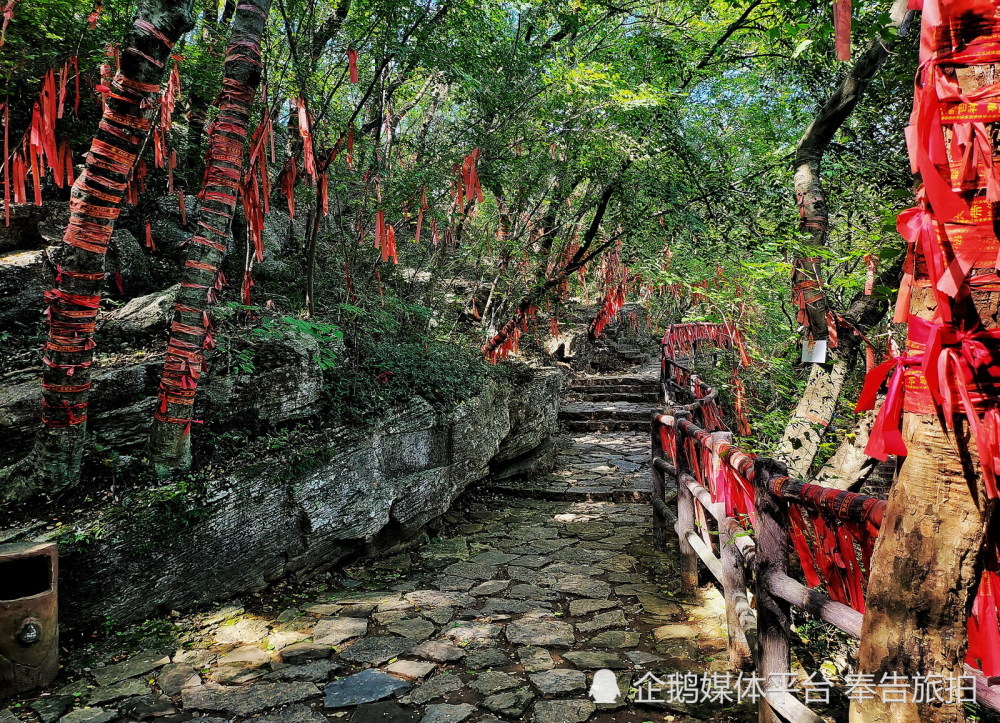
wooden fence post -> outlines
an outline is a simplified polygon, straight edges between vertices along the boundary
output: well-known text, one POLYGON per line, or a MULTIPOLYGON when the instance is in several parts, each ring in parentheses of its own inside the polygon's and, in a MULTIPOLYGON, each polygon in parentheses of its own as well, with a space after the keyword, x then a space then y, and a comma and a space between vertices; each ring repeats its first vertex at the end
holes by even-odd
MULTIPOLYGON (((755 503, 757 519, 755 573, 758 643, 758 669, 765 691, 773 685, 782 686, 787 685, 790 666, 789 631, 790 625, 790 605, 770 592, 769 577, 787 575, 789 554, 788 547, 788 523, 787 502, 775 497, 768 488, 768 482, 773 477, 787 474, 787 468, 771 459, 757 459, 754 468, 755 503)), ((782 718, 762 699, 758 705, 759 723, 781 723, 782 718)))
MULTIPOLYGON (((746 577, 743 556, 737 548, 733 526, 726 524, 719 524, 719 554, 722 565, 722 583, 726 605, 729 651, 732 666, 737 670, 749 670, 752 665, 752 653, 739 616, 737 601, 741 598, 746 602, 746 577)), ((731 444, 734 436, 729 432, 713 432, 712 436, 716 445, 722 443, 731 444)), ((724 503, 717 503, 719 518, 725 518, 726 512, 724 503)))
MULTIPOLYGON (((651 447, 651 462, 650 467, 652 500, 665 500, 665 481, 663 473, 654 462, 658 459, 662 459, 664 451, 659 431, 660 423, 657 418, 660 414, 659 410, 654 410, 651 415, 650 433, 651 447)), ((664 551, 666 547, 666 521, 654 502, 653 507, 653 533, 655 550, 664 551)))
POLYGON ((675 411, 674 416, 675 422, 677 494, 678 506, 676 529, 678 538, 681 562, 680 573, 683 591, 687 594, 692 594, 698 588, 698 559, 697 554, 686 538, 687 532, 695 530, 695 503, 693 495, 683 481, 683 477, 689 470, 684 448, 684 435, 681 428, 681 422, 690 418, 690 413, 685 411, 675 411))
POLYGON ((669 376, 669 368, 670 362, 663 354, 663 350, 661 346, 661 357, 658 392, 658 402, 661 407, 666 407, 669 403, 669 399, 667 391, 667 380, 669 376))

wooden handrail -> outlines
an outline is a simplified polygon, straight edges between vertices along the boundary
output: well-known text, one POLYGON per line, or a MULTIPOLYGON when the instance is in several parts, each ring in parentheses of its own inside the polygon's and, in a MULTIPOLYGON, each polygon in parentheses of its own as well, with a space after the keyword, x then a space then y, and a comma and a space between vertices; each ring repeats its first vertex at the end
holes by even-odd
POLYGON ((829 596, 807 587, 789 576, 775 573, 765 576, 763 581, 771 593, 800 609, 804 610, 812 615, 829 623, 855 638, 860 639, 863 615, 849 606, 832 600, 829 596))
MULTIPOLYGON (((796 607, 860 640, 863 614, 788 576, 789 542, 787 508, 790 503, 845 522, 870 525, 869 529, 879 529, 888 503, 876 497, 833 489, 788 477, 783 465, 768 459, 754 458, 728 442, 728 435, 707 432, 690 419, 707 403, 716 401, 719 393, 699 379, 691 370, 664 355, 660 385, 667 413, 652 415, 653 482, 673 478, 677 489, 653 496, 654 519, 669 520, 680 542, 682 585, 689 593, 696 585, 699 559, 724 588, 730 629, 730 651, 737 668, 741 665, 733 651, 741 641, 755 652, 753 659, 760 677, 787 675, 790 669, 790 606, 796 607), (721 457, 756 487, 756 541, 749 537, 739 521, 726 515, 726 510, 691 473, 684 447, 684 438, 692 438, 721 457), (673 365, 687 374, 689 382, 709 391, 706 396, 685 404, 673 404, 667 393, 671 389, 691 396, 691 389, 674 383, 667 372, 673 365), (710 538, 699 534, 694 521, 700 517, 716 522, 720 543, 717 557, 710 538), (668 462, 660 445, 659 426, 673 428, 676 466, 668 462), (750 607, 746 592, 750 570, 756 586, 756 612, 750 607), (679 508, 675 516, 666 501, 675 499, 679 508)), ((788 692, 769 691, 759 703, 760 723, 819 723, 824 720, 788 692)), ((965 664, 965 673, 974 678, 977 702, 1000 712, 1000 686, 991 686, 983 673, 965 664)))

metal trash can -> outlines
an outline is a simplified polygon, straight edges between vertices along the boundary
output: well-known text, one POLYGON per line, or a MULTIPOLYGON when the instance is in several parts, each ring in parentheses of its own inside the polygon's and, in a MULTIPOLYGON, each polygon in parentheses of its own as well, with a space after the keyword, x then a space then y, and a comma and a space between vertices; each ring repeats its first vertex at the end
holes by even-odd
POLYGON ((58 669, 58 629, 57 596, 58 560, 56 543, 26 543, 0 545, 0 700, 50 683, 56 676, 58 669))

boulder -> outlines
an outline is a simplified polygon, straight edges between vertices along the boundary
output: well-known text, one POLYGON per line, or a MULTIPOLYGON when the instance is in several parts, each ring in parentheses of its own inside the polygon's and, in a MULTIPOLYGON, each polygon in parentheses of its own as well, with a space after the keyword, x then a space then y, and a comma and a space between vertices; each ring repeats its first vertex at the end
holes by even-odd
POLYGON ((65 227, 69 212, 67 201, 45 201, 40 207, 33 204, 11 204, 9 225, 0 222, 0 254, 4 254, 17 250, 41 250, 57 232, 61 239, 61 232, 65 227))
POLYGON ((116 298, 130 299, 153 291, 155 287, 153 275, 149 257, 134 235, 125 229, 116 229, 110 239, 106 265, 108 276, 106 284, 106 292, 116 298))
MULTIPOLYGON (((88 426, 93 438, 119 451, 143 444, 150 425, 153 410, 157 368, 151 361, 126 366, 96 369, 92 377, 94 386, 91 395, 92 402, 88 426)), ((7 466, 23 458, 30 452, 40 419, 39 408, 40 388, 37 380, 33 379, 20 383, 0 386, 0 466, 7 466)))
POLYGON ((32 329, 41 322, 46 303, 42 294, 54 285, 54 274, 43 250, 5 252, 0 255, 0 332, 23 332, 26 328, 32 329))
POLYGON ((173 305, 180 287, 176 285, 167 289, 134 298, 123 306, 110 312, 103 316, 99 333, 102 338, 117 339, 134 343, 145 341, 158 337, 165 339, 173 311, 173 305))
POLYGON ((318 410, 323 384, 323 372, 318 363, 320 348, 315 338, 291 329, 286 330, 276 327, 275 334, 256 340, 252 349, 248 350, 239 365, 233 363, 235 350, 220 350, 210 356, 209 372, 204 377, 205 390, 200 399, 205 418, 212 421, 237 422, 242 426, 280 423, 310 416, 318 410))

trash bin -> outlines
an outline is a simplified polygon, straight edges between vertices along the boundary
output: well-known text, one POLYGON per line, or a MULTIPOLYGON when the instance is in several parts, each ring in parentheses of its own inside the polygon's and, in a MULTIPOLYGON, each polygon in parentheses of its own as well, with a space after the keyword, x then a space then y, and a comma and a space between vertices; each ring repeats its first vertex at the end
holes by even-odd
POLYGON ((56 676, 58 669, 58 642, 57 587, 58 567, 57 546, 52 543, 0 544, 0 700, 50 683, 56 676))

